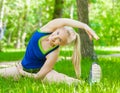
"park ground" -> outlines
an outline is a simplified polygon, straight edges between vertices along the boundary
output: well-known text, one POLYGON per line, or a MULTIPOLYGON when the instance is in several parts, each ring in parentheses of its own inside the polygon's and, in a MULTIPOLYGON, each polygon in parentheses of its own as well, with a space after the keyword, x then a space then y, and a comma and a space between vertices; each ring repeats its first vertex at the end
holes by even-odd
MULTIPOLYGON (((82 74, 81 79, 85 81, 85 83, 84 84, 74 85, 68 85, 64 83, 59 84, 52 82, 54 83, 43 83, 37 80, 36 80, 29 78, 21 77, 20 80, 14 80, 14 79, 10 77, 8 78, 4 78, 0 77, 0 93, 120 93, 120 78, 119 80, 120 74, 120 52, 120 48, 118 47, 113 47, 109 48, 103 47, 105 48, 97 47, 95 49, 98 56, 98 63, 101 67, 102 71, 102 75, 101 82, 91 85, 88 82, 89 72, 93 61, 86 59, 82 60, 81 64, 82 66, 82 74)), ((0 66, 1 68, 15 65, 16 62, 20 61, 21 58, 24 54, 24 50, 16 51, 16 52, 12 50, 7 50, 2 53, 0 53, 0 66), (9 57, 10 55, 10 59, 9 57)), ((69 57, 66 56, 64 59, 63 55, 64 56, 69 53, 66 50, 66 54, 62 52, 60 58, 56 64, 54 68, 56 70, 59 72, 66 74, 72 77, 75 77, 75 75, 73 67, 71 63, 72 62, 67 62, 65 61, 70 61, 69 57), (63 65, 64 63, 64 67, 63 65)))

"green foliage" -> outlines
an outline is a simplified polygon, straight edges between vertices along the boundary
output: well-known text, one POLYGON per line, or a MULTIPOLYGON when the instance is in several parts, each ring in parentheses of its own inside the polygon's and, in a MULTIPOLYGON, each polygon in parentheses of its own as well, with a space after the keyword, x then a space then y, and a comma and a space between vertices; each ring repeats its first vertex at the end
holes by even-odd
MULTIPOLYGON (((27 1, 23 0, 17 1, 18 0, 13 1, 15 0, 9 0, 11 1, 6 1, 4 7, 5 7, 4 16, 3 22, 6 22, 7 28, 6 26, 5 37, 6 37, 4 43, 5 41, 7 45, 11 45, 8 42, 12 43, 13 48, 17 42, 18 38, 20 38, 22 40, 23 37, 22 37, 25 32, 27 33, 27 37, 26 37, 28 40, 26 41, 27 43, 31 35, 33 32, 34 31, 42 25, 43 25, 48 22, 48 21, 52 19, 53 10, 54 2, 51 0, 47 1, 49 0, 34 0, 36 1, 26 0, 27 1)), ((20 42, 22 42, 21 40, 20 42)))
POLYGON ((105 0, 107 1, 101 0, 97 0, 96 3, 91 4, 90 7, 90 22, 92 27, 98 34, 100 36, 100 40, 94 43, 97 45, 108 46, 112 46, 110 45, 115 46, 116 44, 116 46, 120 45, 119 41, 120 42, 119 32, 120 28, 119 29, 120 21, 119 23, 120 19, 119 15, 120 13, 120 5, 119 7, 120 2, 116 0, 105 0))
MULTIPOLYGON (((18 42, 18 39, 20 39, 20 42, 24 42, 22 40, 25 32, 26 33, 28 34, 25 37, 25 42, 26 46, 28 42, 30 38, 30 37, 36 29, 42 26, 51 20, 52 20, 53 16, 54 8, 54 0, 6 0, 5 4, 4 5, 5 10, 4 11, 4 15, 3 22, 6 22, 6 26, 5 37, 2 41, 4 43, 2 47, 6 46, 10 46, 15 47, 17 42, 18 42)), ((119 18, 120 10, 120 5, 119 7, 120 1, 118 0, 89 0, 89 18, 91 27, 95 30, 100 37, 100 39, 99 41, 95 41, 94 45, 109 46, 119 46, 120 44, 119 30, 120 30, 119 26, 120 24, 120 16, 119 18)), ((64 0, 63 15, 62 17, 72 18, 74 19, 78 19, 77 11, 77 7, 76 0, 64 0)), ((1 5, 0 8, 2 7, 1 5)))
POLYGON ((65 0, 64 5, 63 13, 63 17, 72 18, 77 20, 78 19, 77 10, 77 4, 75 0, 65 0))

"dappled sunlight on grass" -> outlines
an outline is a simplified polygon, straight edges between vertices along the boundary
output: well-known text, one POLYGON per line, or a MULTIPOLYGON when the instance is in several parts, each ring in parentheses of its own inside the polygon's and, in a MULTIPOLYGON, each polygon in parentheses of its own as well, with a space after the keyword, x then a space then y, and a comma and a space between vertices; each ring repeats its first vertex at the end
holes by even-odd
POLYGON ((99 47, 101 46, 97 47, 94 48, 97 55, 104 55, 102 56, 103 58, 105 54, 106 55, 111 56, 113 53, 113 56, 120 56, 120 47, 99 47))
MULTIPOLYGON (((2 78, 0 76, 0 92, 3 93, 12 91, 14 93, 40 93, 38 92, 47 93, 53 93, 53 90, 56 93, 119 93, 120 91, 120 78, 119 80, 120 72, 119 74, 120 68, 119 69, 120 63, 120 59, 118 58, 99 58, 99 60, 98 65, 99 63, 102 69, 102 78, 100 83, 96 83, 92 85, 90 85, 86 79, 88 79, 89 73, 91 67, 92 61, 88 59, 86 59, 82 60, 82 77, 81 77, 85 82, 84 84, 72 85, 68 85, 64 83, 54 83, 56 82, 48 83, 43 83, 39 80, 35 80, 31 78, 29 78, 21 77, 20 80, 16 81, 12 79, 14 78, 6 78, 8 79, 2 78)), ((54 69, 57 71, 69 75, 67 76, 75 77, 75 73, 74 70, 72 63, 68 60, 62 60, 58 62, 55 65, 54 69)))
POLYGON ((120 46, 116 47, 111 47, 113 46, 108 47, 102 46, 95 46, 95 48, 94 46, 95 50, 99 50, 110 51, 119 51, 120 53, 120 46))
POLYGON ((3 49, 2 52, 25 52, 25 49, 19 49, 10 48, 6 49, 3 49))
MULTIPOLYGON (((46 93, 53 93, 53 91, 56 93, 119 93, 120 91, 120 78, 119 80, 120 75, 119 70, 120 72, 120 58, 118 57, 109 57, 111 56, 105 57, 100 57, 99 55, 98 59, 98 63, 101 67, 102 71, 102 78, 100 83, 94 84, 91 86, 88 82, 89 75, 91 67, 93 61, 87 58, 82 60, 81 65, 82 73, 81 80, 85 81, 85 83, 84 84, 72 85, 68 85, 64 83, 43 83, 39 80, 35 80, 30 78, 21 77, 20 80, 16 81, 12 79, 14 78, 4 78, 0 77, 0 93, 12 92, 15 93, 37 93, 41 92, 46 93)), ((60 58, 56 64, 55 63, 54 69, 59 72, 68 75, 68 76, 76 78, 76 77, 73 65, 71 59, 72 51, 68 49, 65 50, 65 47, 60 53, 60 58)), ((2 61, 2 62, 6 60, 8 61, 21 60, 24 55, 25 51, 24 50, 22 51, 18 50, 16 51, 13 49, 1 52, 0 53, 0 61, 2 61)), ((99 50, 101 48, 97 48, 96 50, 98 55, 103 54, 109 54, 116 53, 116 52, 117 50, 118 49, 114 50, 109 49, 107 50, 103 49, 99 50)), ((118 53, 120 53, 120 52, 117 52, 118 53)))
POLYGON ((0 69, 3 68, 11 67, 16 65, 16 63, 20 62, 18 61, 10 61, 12 62, 8 61, 10 62, 0 62, 0 69))

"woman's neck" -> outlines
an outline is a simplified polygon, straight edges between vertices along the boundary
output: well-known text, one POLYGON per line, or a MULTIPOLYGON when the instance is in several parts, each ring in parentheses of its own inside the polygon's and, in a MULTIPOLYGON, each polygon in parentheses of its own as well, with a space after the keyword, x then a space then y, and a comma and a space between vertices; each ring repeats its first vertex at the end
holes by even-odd
POLYGON ((48 37, 45 38, 41 40, 41 44, 44 50, 47 50, 53 47, 50 43, 48 39, 48 37))

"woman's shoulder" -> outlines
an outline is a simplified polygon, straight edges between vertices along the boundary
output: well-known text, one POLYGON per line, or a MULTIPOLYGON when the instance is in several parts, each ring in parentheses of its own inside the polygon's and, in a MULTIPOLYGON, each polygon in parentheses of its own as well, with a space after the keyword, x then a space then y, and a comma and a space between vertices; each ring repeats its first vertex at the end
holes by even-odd
POLYGON ((49 28, 51 27, 44 26, 39 29, 43 32, 53 32, 53 29, 49 28))
POLYGON ((51 58, 58 57, 58 56, 60 52, 59 46, 58 48, 46 55, 46 58, 51 58))

